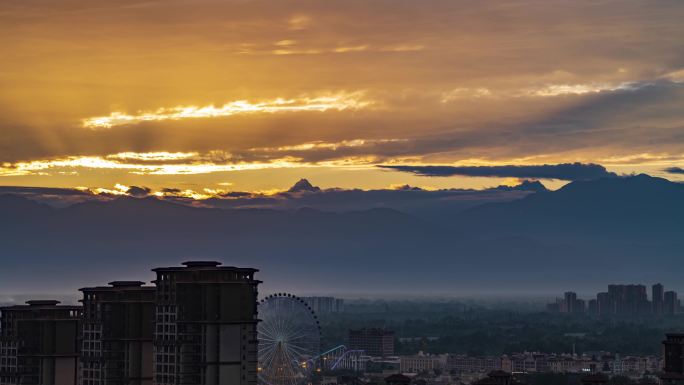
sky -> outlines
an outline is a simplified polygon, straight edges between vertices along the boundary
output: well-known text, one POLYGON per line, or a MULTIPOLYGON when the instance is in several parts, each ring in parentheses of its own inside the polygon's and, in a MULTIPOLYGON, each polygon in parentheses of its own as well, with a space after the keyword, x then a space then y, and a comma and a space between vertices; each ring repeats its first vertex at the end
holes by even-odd
POLYGON ((0 185, 86 188, 96 191, 125 191, 127 186, 145 186, 156 192, 164 188, 210 194, 229 191, 273 191, 286 189, 302 177, 319 186, 372 189, 404 184, 426 188, 484 188, 522 178, 543 179, 551 188, 561 186, 574 176, 511 172, 510 166, 537 166, 575 163, 602 165, 610 174, 645 173, 682 181, 684 165, 684 5, 678 0, 565 1, 559 0, 465 1, 355 0, 298 1, 207 0, 112 0, 105 2, 65 0, 0 1, 0 185), (447 173, 425 172, 425 166, 451 167, 447 173))

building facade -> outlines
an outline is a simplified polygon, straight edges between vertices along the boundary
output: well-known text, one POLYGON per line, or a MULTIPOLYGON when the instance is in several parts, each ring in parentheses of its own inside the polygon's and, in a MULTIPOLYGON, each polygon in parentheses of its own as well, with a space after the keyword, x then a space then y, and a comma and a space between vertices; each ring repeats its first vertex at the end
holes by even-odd
POLYGON ((628 284, 630 285, 618 285, 614 284, 608 286, 608 292, 610 300, 613 305, 614 313, 620 315, 626 315, 647 314, 651 312, 651 305, 647 297, 646 286, 642 285, 628 284))
POLYGON ((652 285, 652 300, 651 298, 653 313, 659 315, 663 314, 664 310, 664 286, 659 283, 652 285))
POLYGON ((344 311, 344 300, 332 297, 304 297, 302 298, 316 314, 320 314, 341 313, 344 311))
POLYGON ((26 305, 17 305, 0 308, 0 384, 5 385, 25 384, 30 385, 75 385, 78 381, 79 336, 80 332, 81 307, 59 305, 59 301, 37 301, 28 301, 26 305))
POLYGON ((416 355, 406 356, 400 356, 400 371, 403 373, 413 373, 432 372, 436 370, 440 370, 445 369, 447 365, 448 355, 431 355, 420 352, 416 355))
POLYGON ((79 374, 82 385, 151 385, 153 378, 153 345, 155 316, 155 286, 143 286, 143 282, 135 281, 115 281, 106 286, 79 289, 83 294, 82 354, 79 366, 79 374))
POLYGON ((484 357, 465 355, 449 355, 446 368, 448 371, 452 371, 460 373, 487 373, 496 370, 502 369, 502 357, 484 356, 484 357))
POLYGON ((366 328, 362 329, 349 331, 349 348, 353 350, 363 350, 368 355, 376 357, 384 357, 394 355, 394 332, 383 329, 373 328, 366 328))
POLYGON ((677 298, 677 293, 673 291, 666 291, 664 294, 664 314, 671 315, 678 313, 679 307, 679 302, 677 298))
POLYGON ((660 374, 661 384, 680 385, 684 384, 684 334, 680 333, 671 333, 666 335, 666 338, 663 342, 663 357, 664 361, 663 366, 663 373, 660 374))
POLYGON ((154 378, 156 384, 203 384, 257 385, 257 288, 260 281, 253 279, 257 270, 222 266, 218 262, 196 261, 184 263, 182 267, 167 267, 152 269, 156 274, 156 324, 154 348, 155 358, 154 378))
POLYGON ((564 293, 564 301, 562 305, 563 311, 565 313, 575 313, 577 312, 576 307, 577 298, 577 294, 573 292, 568 292, 564 293))

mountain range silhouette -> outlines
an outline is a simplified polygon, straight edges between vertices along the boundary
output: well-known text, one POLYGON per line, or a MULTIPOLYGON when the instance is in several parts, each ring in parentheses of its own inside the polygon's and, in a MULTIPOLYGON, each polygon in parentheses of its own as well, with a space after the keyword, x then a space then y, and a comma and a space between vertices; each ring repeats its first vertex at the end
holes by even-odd
MULTIPOLYGON (((146 279, 151 267, 198 257, 211 257, 232 265, 260 267, 266 290, 284 288, 302 292, 338 292, 349 293, 394 292, 399 293, 546 292, 575 287, 599 288, 612 281, 665 282, 671 287, 680 285, 684 259, 684 185, 644 174, 633 176, 572 182, 554 192, 534 186, 535 192, 513 200, 483 204, 452 211, 440 217, 403 212, 390 208, 330 212, 309 208, 290 210, 258 209, 231 209, 192 207, 150 197, 141 198, 123 197, 108 201, 87 201, 59 209, 12 194, 0 195, 0 240, 3 268, 0 272, 0 290, 16 292, 31 290, 61 290, 118 279, 146 279)), ((299 181, 295 192, 321 193, 307 181, 299 181)), ((440 199, 432 201, 431 211, 440 210, 440 199)))

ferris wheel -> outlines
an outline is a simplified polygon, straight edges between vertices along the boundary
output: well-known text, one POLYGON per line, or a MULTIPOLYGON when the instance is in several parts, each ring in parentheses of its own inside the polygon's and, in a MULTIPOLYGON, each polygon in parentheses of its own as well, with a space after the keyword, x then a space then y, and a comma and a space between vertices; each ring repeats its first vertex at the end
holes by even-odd
POLYGON ((258 304, 258 316, 261 321, 258 325, 258 371, 260 384, 267 385, 299 385, 307 383, 314 368, 315 357, 319 354, 321 336, 319 323, 315 314, 305 301, 294 295, 283 293, 278 293, 265 298, 258 304))

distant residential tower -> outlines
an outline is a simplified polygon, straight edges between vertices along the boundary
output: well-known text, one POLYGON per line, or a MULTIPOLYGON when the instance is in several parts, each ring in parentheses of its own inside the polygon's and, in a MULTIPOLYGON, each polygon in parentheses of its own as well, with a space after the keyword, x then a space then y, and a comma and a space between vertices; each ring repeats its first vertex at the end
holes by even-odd
POLYGON ((652 285, 652 300, 651 298, 653 313, 659 315, 663 314, 664 310, 664 286, 659 283, 652 285))
POLYGON ((679 307, 679 302, 677 298, 677 293, 673 291, 666 291, 664 294, 664 303, 663 308, 664 314, 672 315, 678 313, 679 307))
POLYGON ((370 356, 381 357, 391 356, 394 355, 394 332, 383 329, 373 328, 369 329, 366 328, 362 329, 349 331, 349 348, 353 350, 364 350, 366 354, 370 356))
POLYGON ((332 297, 303 297, 302 299, 307 303, 315 313, 319 315, 323 314, 338 313, 342 313, 344 310, 344 300, 332 297))

